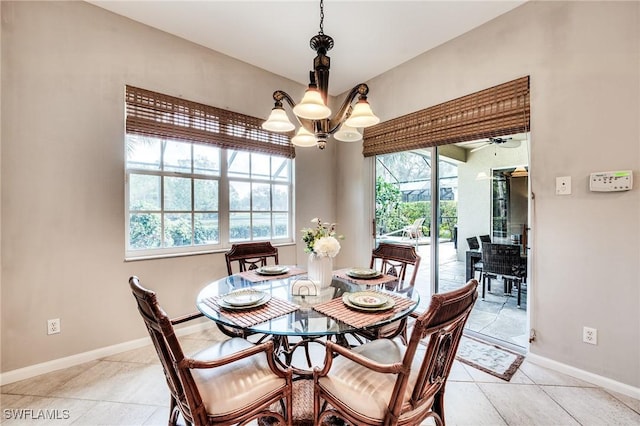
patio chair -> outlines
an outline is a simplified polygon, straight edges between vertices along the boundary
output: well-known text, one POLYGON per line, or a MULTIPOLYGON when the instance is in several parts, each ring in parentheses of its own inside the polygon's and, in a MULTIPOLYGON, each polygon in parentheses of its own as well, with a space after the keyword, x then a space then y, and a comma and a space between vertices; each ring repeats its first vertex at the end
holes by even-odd
MULTIPOLYGON (((475 237, 471 237, 467 238, 467 242, 470 250, 477 251, 481 250, 480 249, 480 245, 478 241, 478 237, 474 236, 475 237)), ((481 259, 480 261, 475 261, 473 264, 473 270, 475 275, 475 271, 480 273, 480 278, 482 278, 482 274, 483 266, 481 259)))
POLYGON ((319 425, 333 416, 343 419, 353 425, 417 425, 427 418, 433 418, 436 425, 444 425, 445 419, 444 406, 445 388, 463 330, 464 325, 477 298, 477 280, 470 280, 466 285, 455 291, 433 295, 428 310, 419 315, 413 328, 409 344, 405 346, 397 340, 379 339, 351 349, 340 346, 333 342, 327 342, 324 366, 314 368, 314 423, 319 425), (423 341, 427 349, 418 348, 423 341))
POLYGON ((503 278, 504 284, 504 293, 509 295, 514 284, 517 289, 517 307, 521 306, 521 292, 523 277, 522 275, 520 247, 516 245, 487 243, 484 243, 482 249, 483 270, 482 277, 482 299, 485 299, 485 290, 491 291, 491 279, 503 278))
POLYGON ((411 239, 418 239, 423 236, 422 228, 425 218, 419 218, 414 221, 412 225, 407 226, 403 228, 402 232, 403 232, 402 236, 411 239))
POLYGON ((478 237, 474 236, 475 237, 470 237, 466 239, 470 250, 478 250, 480 249, 480 245, 478 241, 478 237))
POLYGON ((200 312, 171 320, 159 305, 155 293, 141 286, 136 276, 129 278, 130 286, 140 312, 160 360, 171 395, 169 418, 169 425, 175 425, 180 414, 189 425, 220 425, 245 424, 252 420, 265 417, 274 418, 286 425, 290 425, 292 416, 292 369, 282 370, 277 367, 274 357, 274 347, 271 341, 255 345, 242 338, 234 338, 218 342, 190 357, 185 356, 173 326, 204 316, 200 312), (272 404, 279 405, 284 415, 272 410, 272 404))
POLYGON ((492 240, 491 239, 490 235, 486 234, 487 235, 480 235, 479 238, 482 244, 483 243, 491 243, 492 240))

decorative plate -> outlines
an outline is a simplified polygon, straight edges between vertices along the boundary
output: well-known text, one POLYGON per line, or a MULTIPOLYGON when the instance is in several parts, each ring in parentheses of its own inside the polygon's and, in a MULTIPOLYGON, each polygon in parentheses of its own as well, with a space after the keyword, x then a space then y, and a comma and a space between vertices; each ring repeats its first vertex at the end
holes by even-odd
POLYGON ((243 305, 233 305, 225 302, 224 297, 219 298, 217 302, 220 307, 226 310, 245 310, 254 309, 262 306, 266 304, 271 299, 271 295, 263 292, 264 297, 257 302, 253 304, 243 305))
POLYGON ((290 270, 287 266, 274 265, 270 265, 272 266, 263 266, 256 269, 256 273, 260 274, 261 275, 279 275, 284 274, 290 270))
POLYGON ((367 312, 372 312, 385 311, 391 309, 395 305, 395 301, 391 298, 388 298, 387 302, 384 305, 376 307, 365 307, 356 305, 351 302, 349 298, 350 293, 345 293, 343 296, 343 303, 348 307, 357 310, 367 312))
POLYGON ((243 289, 239 290, 236 290, 224 295, 221 299, 228 305, 237 307, 254 305, 258 303, 266 297, 266 293, 257 290, 247 289, 243 289))
POLYGON ((362 307, 368 308, 372 308, 379 307, 384 305, 388 302, 389 298, 379 293, 370 291, 364 291, 360 292, 350 293, 348 297, 350 302, 355 305, 362 307))
POLYGON ((353 268, 346 272, 346 275, 353 278, 362 279, 371 279, 379 277, 381 274, 380 272, 374 269, 364 268, 353 268))

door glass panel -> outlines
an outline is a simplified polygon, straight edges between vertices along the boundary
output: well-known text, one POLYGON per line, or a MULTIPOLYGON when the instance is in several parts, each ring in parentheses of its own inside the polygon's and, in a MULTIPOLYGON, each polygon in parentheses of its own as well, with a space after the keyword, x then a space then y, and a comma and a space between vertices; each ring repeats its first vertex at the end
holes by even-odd
MULTIPOLYGON (((490 236, 495 243, 520 244, 522 255, 526 256, 528 220, 528 178, 515 173, 516 166, 505 168, 497 166, 505 163, 526 164, 520 168, 527 173, 528 147, 526 141, 519 147, 509 149, 493 147, 469 152, 478 146, 459 144, 468 151, 461 158, 456 150, 437 148, 376 156, 376 192, 375 196, 376 244, 382 241, 400 244, 414 245, 422 259, 415 285, 421 296, 421 308, 427 307, 432 293, 450 291, 461 287, 473 276, 479 281, 478 293, 482 295, 482 282, 480 268, 469 268, 468 253, 474 252, 476 260, 480 261, 481 247, 475 251, 470 249, 467 239, 483 235, 490 236), (411 231, 414 220, 424 218, 420 235, 411 231), (437 178, 432 185, 431 176, 437 172, 437 178), (432 166, 437 159, 437 168, 432 166)), ((517 267, 525 269, 521 289, 521 306, 517 307, 517 288, 504 283, 501 277, 491 279, 491 291, 487 285, 485 300, 480 296, 467 323, 467 332, 499 340, 517 346, 527 347, 526 284, 526 257, 517 267)))

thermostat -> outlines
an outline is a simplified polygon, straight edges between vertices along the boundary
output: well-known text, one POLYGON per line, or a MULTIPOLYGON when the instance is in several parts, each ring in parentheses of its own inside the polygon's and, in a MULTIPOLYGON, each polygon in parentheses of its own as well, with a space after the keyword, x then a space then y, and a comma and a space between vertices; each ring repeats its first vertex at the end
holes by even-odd
POLYGON ((627 191, 632 189, 633 174, 631 170, 625 171, 618 171, 600 172, 590 173, 590 191, 601 192, 627 191))

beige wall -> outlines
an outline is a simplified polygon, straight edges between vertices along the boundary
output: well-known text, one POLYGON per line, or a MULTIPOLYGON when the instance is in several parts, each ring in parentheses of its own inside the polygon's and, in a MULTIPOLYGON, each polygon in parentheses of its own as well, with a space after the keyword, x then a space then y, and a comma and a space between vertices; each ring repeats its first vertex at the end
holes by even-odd
MULTIPOLYGON (((133 273, 158 292, 171 315, 192 311, 195 294, 209 280, 224 274, 223 258, 218 254, 124 263, 123 87, 130 84, 264 118, 272 106, 270 93, 278 87, 295 96, 304 90, 298 84, 80 2, 2 2, 2 150, 1 154, 2 284, 2 372, 142 337, 144 332, 125 281, 133 273), (46 336, 46 318, 62 318, 62 334, 46 336)), ((531 348, 532 353, 631 385, 640 387, 640 247, 640 191, 598 195, 587 191, 588 172, 616 169, 640 170, 639 134, 639 3, 533 2, 370 81, 371 101, 383 121, 525 75, 531 75, 532 126, 531 177, 535 198, 533 274, 529 295, 533 327, 538 330, 538 338, 531 348), (574 195, 563 197, 554 196, 555 176, 573 175, 574 195), (583 324, 599 329, 599 346, 588 346, 579 342, 583 324)), ((314 216, 335 220, 346 237, 338 262, 342 265, 362 264, 370 244, 372 162, 361 158, 360 144, 340 144, 319 155, 315 150, 299 150, 296 162, 296 230, 314 216)), ((283 262, 303 263, 302 247, 283 248, 283 262)))
MULTIPOLYGON (((124 85, 129 84, 258 117, 266 117, 273 105, 271 94, 278 88, 301 98, 304 87, 270 73, 100 9, 84 2, 2 2, 2 9, 2 205, 1 372, 7 371, 144 337, 145 332, 126 282, 129 276, 136 273, 144 284, 157 291, 162 304, 172 316, 193 311, 196 294, 208 281, 227 274, 222 253, 124 263, 124 85), (46 336, 46 319, 61 318, 62 334, 46 336)), ((335 221, 334 147, 319 155, 315 150, 299 150, 296 162, 296 231, 317 215, 335 221)), ((282 263, 305 263, 301 246, 280 247, 282 263)))
MULTIPOLYGON (((589 172, 623 169, 632 169, 637 178, 640 164, 640 2, 530 2, 483 26, 371 80, 369 99, 383 121, 526 75, 531 76, 531 186, 535 197, 532 222, 532 273, 528 291, 532 325, 537 331, 537 340, 529 347, 532 354, 636 387, 640 384, 640 189, 622 193, 593 193, 588 191, 589 172), (556 176, 573 176, 573 193, 569 196, 555 196, 556 176), (598 328, 598 346, 591 346, 581 342, 583 325, 598 328)), ((372 176, 364 173, 353 178, 348 191, 341 192, 338 201, 362 206, 371 191, 372 176)), ((339 170, 359 170, 365 161, 353 149, 339 156, 339 170)), ((363 235, 368 225, 341 209, 338 219, 352 231, 363 235)))

